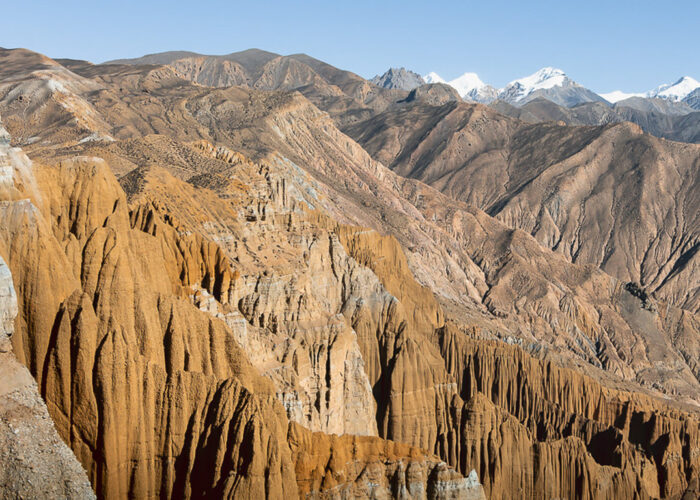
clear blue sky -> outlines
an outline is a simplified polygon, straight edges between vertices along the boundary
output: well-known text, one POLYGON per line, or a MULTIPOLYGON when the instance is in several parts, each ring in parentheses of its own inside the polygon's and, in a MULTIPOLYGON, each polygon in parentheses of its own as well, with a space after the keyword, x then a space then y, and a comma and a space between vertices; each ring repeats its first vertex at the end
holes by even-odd
POLYGON ((80 2, 71 0, 37 1, 28 0, 1 9, 9 16, 0 32, 0 47, 25 47, 55 57, 72 57, 96 62, 169 50, 188 50, 210 54, 221 54, 256 47, 284 54, 303 52, 368 78, 392 66, 404 66, 423 74, 433 70, 449 80, 466 71, 476 71, 484 81, 498 86, 547 66, 560 67, 579 83, 599 92, 614 90, 643 91, 686 74, 700 80, 700 0, 655 2, 626 0, 592 1, 410 1, 258 1, 104 1, 80 2))

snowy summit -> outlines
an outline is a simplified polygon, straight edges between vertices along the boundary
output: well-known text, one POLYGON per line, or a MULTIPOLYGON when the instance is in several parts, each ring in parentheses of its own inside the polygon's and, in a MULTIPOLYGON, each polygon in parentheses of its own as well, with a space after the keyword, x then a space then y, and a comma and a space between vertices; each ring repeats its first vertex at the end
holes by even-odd
POLYGON ((673 101, 680 101, 687 97, 691 92, 700 87, 700 82, 689 76, 684 76, 674 83, 672 84, 664 84, 647 93, 647 97, 655 97, 667 99, 673 101))
POLYGON ((604 99, 611 103, 616 103, 620 101, 634 97, 645 97, 645 94, 641 93, 627 93, 617 90, 607 93, 600 94, 604 99))
POLYGON ((435 72, 431 72, 423 76, 423 80, 427 83, 429 84, 436 83, 446 83, 446 81, 436 73, 435 72))
POLYGON ((478 76, 476 73, 468 72, 449 82, 450 85, 456 89, 461 96, 468 95, 471 91, 480 89, 486 85, 478 76))
POLYGON ((423 80, 427 83, 446 83, 454 88, 462 98, 469 100, 486 103, 493 101, 496 97, 498 92, 495 88, 483 82, 476 73, 468 72, 455 79, 447 82, 435 72, 431 72, 423 76, 423 80))
POLYGON ((537 90, 549 89, 559 86, 563 86, 569 79, 562 70, 550 67, 545 67, 531 75, 511 82, 501 91, 512 100, 516 102, 521 100, 537 90))

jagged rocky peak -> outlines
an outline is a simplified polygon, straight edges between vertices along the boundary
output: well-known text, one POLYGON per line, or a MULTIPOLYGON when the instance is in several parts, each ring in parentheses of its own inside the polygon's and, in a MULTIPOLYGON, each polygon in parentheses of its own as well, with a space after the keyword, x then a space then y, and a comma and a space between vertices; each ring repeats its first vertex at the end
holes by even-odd
POLYGON ((402 67, 400 68, 391 68, 381 75, 378 75, 371 79, 371 83, 384 88, 404 90, 412 90, 417 87, 426 83, 420 75, 412 71, 402 67))

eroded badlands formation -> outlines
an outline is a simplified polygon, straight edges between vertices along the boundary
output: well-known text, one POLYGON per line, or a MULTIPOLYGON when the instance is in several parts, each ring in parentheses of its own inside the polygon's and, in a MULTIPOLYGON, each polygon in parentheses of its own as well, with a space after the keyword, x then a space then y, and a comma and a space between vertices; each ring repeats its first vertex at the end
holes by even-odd
MULTIPOLYGON (((699 147, 653 139, 624 124, 594 129, 523 124, 480 106, 441 100, 433 90, 424 94, 383 89, 306 56, 280 57, 255 51, 217 61, 179 57, 97 66, 81 61, 54 61, 26 50, 0 51, 0 114, 7 132, 0 206, 0 254, 11 274, 18 307, 11 348, 34 378, 56 431, 75 455, 99 497, 374 498, 695 498, 700 490, 700 319, 698 315, 697 212, 699 147), (642 212, 635 232, 628 231, 632 210, 600 212, 632 184, 643 194, 657 188, 659 205, 642 212), (449 130, 444 151, 469 140, 483 148, 473 161, 454 165, 451 183, 441 180, 447 164, 430 135, 449 130), (674 164, 665 178, 680 191, 670 198, 651 174, 674 164), (639 161, 608 155, 626 143, 639 161), (410 137, 408 121, 430 136, 410 137), (604 227, 605 242, 590 241, 604 227)), ((63 456, 44 477, 65 477, 65 495, 88 496, 80 465, 63 456)), ((0 296, 2 311, 11 311, 10 292, 0 296)))

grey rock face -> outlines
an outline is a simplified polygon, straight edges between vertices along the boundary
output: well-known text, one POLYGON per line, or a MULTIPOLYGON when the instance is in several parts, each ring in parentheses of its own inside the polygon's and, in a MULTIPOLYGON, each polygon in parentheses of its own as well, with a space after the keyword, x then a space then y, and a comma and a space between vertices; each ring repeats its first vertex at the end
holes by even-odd
POLYGON ((406 90, 410 91, 426 83, 419 74, 404 68, 391 68, 382 75, 378 75, 371 79, 371 83, 384 88, 406 90))
POLYGON ((691 113, 695 110, 684 102, 678 102, 657 98, 632 97, 627 99, 619 101, 613 105, 614 108, 629 108, 644 112, 653 112, 673 116, 681 116, 691 113))
POLYGON ((16 295, 14 290, 11 273, 9 269, 0 256, 0 352, 8 352, 11 348, 9 341, 14 330, 14 320, 18 312, 16 295))
POLYGON ((700 88, 696 89, 683 99, 683 103, 687 105, 696 110, 700 110, 700 88))
POLYGON ((470 91, 464 96, 463 96, 465 100, 469 100, 485 104, 488 104, 494 101, 498 98, 499 90, 490 85, 487 85, 483 87, 478 89, 474 89, 470 91))
POLYGON ((533 100, 540 98, 545 98, 561 106, 570 107, 589 102, 605 102, 603 98, 589 90, 576 84, 567 78, 564 85, 554 87, 547 89, 539 89, 534 91, 522 98, 518 99, 521 91, 517 86, 507 88, 499 94, 498 98, 504 101, 517 106, 522 106, 533 100))
POLYGON ((590 102, 571 107, 561 106, 543 97, 528 102, 521 107, 517 107, 502 101, 493 102, 490 106, 502 114, 533 123, 555 121, 574 126, 587 125, 602 125, 627 121, 637 124, 646 132, 652 135, 675 141, 694 143, 700 143, 700 112, 695 111, 686 114, 666 113, 658 110, 678 110, 688 107, 681 103, 676 103, 660 99, 632 98, 621 101, 612 106, 599 102, 590 102))

